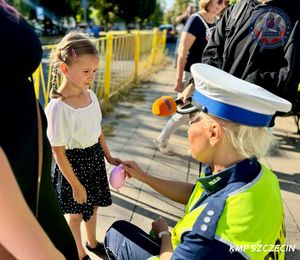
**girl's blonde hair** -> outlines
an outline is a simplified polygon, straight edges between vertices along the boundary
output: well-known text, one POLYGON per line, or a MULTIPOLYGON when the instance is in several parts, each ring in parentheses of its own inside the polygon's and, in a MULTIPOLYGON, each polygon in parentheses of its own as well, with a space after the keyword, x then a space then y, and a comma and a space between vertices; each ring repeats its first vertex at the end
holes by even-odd
MULTIPOLYGON (((265 156, 278 144, 270 129, 266 127, 254 127, 250 126, 242 125, 221 119, 217 119, 221 121, 221 124, 225 132, 226 139, 240 155, 242 155, 248 158, 252 156, 256 156, 258 158, 265 156)), ((204 112, 201 112, 201 117, 206 118, 212 118, 204 112)))
POLYGON ((98 52, 95 46, 89 38, 88 38, 82 33, 76 31, 72 31, 65 36, 63 38, 57 45, 53 52, 52 51, 51 58, 53 63, 52 70, 52 78, 51 82, 52 84, 52 88, 50 96, 52 98, 58 98, 63 96, 57 91, 58 87, 58 68, 60 63, 66 63, 67 65, 71 65, 79 57, 83 55, 98 55, 98 52))

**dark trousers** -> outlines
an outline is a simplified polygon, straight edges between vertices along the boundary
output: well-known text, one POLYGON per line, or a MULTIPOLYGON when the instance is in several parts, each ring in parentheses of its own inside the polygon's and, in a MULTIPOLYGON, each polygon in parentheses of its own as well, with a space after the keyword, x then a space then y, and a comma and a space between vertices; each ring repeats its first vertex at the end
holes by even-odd
POLYGON ((147 259, 153 256, 160 254, 160 242, 154 239, 140 228, 126 221, 121 220, 113 223, 106 233, 104 241, 105 248, 110 259, 127 260, 142 260, 147 259))

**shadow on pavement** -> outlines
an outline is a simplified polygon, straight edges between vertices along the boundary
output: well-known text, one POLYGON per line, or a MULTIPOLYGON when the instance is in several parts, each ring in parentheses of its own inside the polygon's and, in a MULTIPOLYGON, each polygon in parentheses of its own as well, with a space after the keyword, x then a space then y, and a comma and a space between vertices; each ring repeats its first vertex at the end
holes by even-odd
MULTIPOLYGON (((117 197, 112 194, 112 197, 113 203, 121 207, 122 207, 129 209, 130 211, 133 205, 135 209, 132 211, 138 214, 154 220, 158 218, 161 214, 157 214, 136 204, 134 204, 130 202, 119 197, 117 197)), ((141 202, 139 201, 138 203, 157 211, 165 213, 164 219, 167 221, 168 225, 172 226, 173 227, 176 225, 177 221, 175 221, 167 217, 166 216, 166 215, 170 215, 178 219, 181 217, 165 211, 156 207, 151 206, 150 204, 141 202)), ((123 196, 125 195, 123 194, 122 194, 123 196)))
POLYGON ((286 252, 286 255, 285 256, 286 260, 299 260, 300 258, 300 250, 296 249, 295 250, 294 252, 286 252))
POLYGON ((283 173, 276 171, 272 171, 275 173, 279 180, 280 185, 280 189, 283 190, 291 192, 300 195, 300 182, 299 184, 300 178, 300 173, 288 174, 283 173))
MULTIPOLYGON (((274 135, 277 139, 279 144, 279 150, 289 151, 300 153, 300 136, 292 135, 288 135, 285 133, 274 133, 274 135)), ((281 152, 279 151, 278 152, 274 152, 275 154, 281 152)))

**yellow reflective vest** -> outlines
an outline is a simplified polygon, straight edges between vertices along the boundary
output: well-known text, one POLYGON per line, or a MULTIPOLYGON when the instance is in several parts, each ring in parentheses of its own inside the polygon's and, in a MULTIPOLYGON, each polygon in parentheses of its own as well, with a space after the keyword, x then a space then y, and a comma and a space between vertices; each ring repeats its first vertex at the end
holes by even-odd
MULTIPOLYGON (((286 241, 284 223, 284 214, 280 190, 277 178, 269 169, 262 165, 262 169, 258 176, 251 182, 239 189, 227 195, 223 210, 218 218, 213 239, 217 240, 228 245, 230 250, 237 251, 247 259, 284 259, 284 246, 286 241)), ((199 181, 198 181, 190 198, 186 206, 185 213, 182 219, 177 223, 172 232, 172 242, 174 251, 182 241, 184 234, 191 231, 200 214, 203 218, 203 224, 199 226, 203 235, 209 231, 211 221, 215 213, 213 209, 207 210, 205 215, 202 214, 209 205, 210 202, 204 203, 193 209, 193 207, 201 195, 204 191, 199 181)))

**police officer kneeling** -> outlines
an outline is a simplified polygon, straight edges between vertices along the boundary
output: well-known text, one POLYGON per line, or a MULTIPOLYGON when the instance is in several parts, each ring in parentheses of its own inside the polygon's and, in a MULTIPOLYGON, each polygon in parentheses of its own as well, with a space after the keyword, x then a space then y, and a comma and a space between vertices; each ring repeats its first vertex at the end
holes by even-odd
POLYGON ((265 245, 272 245, 285 244, 284 218, 282 201, 277 176, 257 160, 268 152, 274 142, 271 132, 267 127, 276 111, 287 112, 291 109, 291 103, 273 94, 258 86, 239 79, 223 71, 205 64, 195 64, 190 68, 196 85, 192 106, 187 109, 181 108, 179 112, 191 114, 190 127, 188 131, 188 137, 191 151, 194 158, 206 165, 202 169, 202 174, 194 184, 162 179, 147 174, 134 161, 126 161, 122 168, 129 175, 147 184, 168 198, 186 205, 184 216, 177 222, 170 235, 168 225, 164 219, 160 218, 152 223, 153 238, 137 227, 125 221, 116 221, 107 232, 105 239, 105 245, 107 252, 112 259, 128 259, 132 260, 153 259, 284 259, 284 252, 258 250, 265 245))

